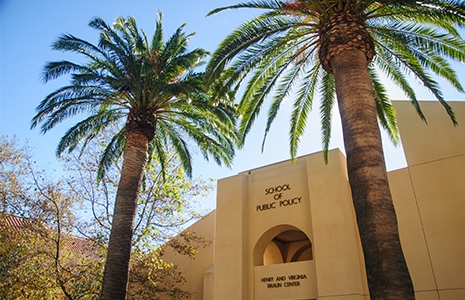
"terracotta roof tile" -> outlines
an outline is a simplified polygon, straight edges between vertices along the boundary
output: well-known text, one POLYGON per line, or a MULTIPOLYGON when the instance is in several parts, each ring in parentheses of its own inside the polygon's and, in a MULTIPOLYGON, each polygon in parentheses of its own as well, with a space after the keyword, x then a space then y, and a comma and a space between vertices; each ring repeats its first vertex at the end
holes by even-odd
MULTIPOLYGON (((98 250, 98 246, 93 242, 87 239, 67 234, 63 234, 63 240, 67 248, 73 252, 86 255, 96 255, 98 250)), ((5 217, 0 217, 0 231, 7 230, 11 232, 23 232, 33 226, 35 222, 31 219, 13 216, 7 216, 5 217)))

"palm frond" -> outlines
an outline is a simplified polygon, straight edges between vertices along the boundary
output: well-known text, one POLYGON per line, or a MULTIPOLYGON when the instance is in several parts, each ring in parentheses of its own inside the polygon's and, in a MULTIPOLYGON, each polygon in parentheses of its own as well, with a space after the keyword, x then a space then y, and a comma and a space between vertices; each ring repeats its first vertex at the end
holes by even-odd
POLYGON ((64 135, 61 139, 56 150, 57 157, 66 151, 71 152, 78 147, 81 141, 90 137, 92 140, 100 132, 106 128, 110 125, 121 120, 122 113, 118 110, 100 110, 99 113, 92 115, 80 122, 70 128, 64 135))
POLYGON ((125 128, 123 126, 111 139, 106 146, 103 152, 100 157, 98 166, 99 166, 97 174, 97 181, 99 182, 102 180, 109 169, 122 155, 126 144, 126 139, 124 135, 125 128))
POLYGON ((279 32, 283 32, 291 29, 295 27, 295 21, 285 17, 272 17, 265 19, 255 19, 242 25, 222 41, 217 51, 215 51, 207 67, 208 81, 210 83, 214 82, 218 78, 219 78, 222 71, 232 58, 247 48, 256 44, 264 39, 273 35, 279 32))
POLYGON ((255 0, 257 1, 252 1, 244 2, 234 5, 233 5, 217 8, 211 11, 207 14, 207 16, 211 16, 223 11, 233 9, 242 8, 246 8, 267 9, 272 10, 281 9, 282 7, 282 2, 280 1, 275 0, 269 1, 259 1, 255 0))
POLYGON ((336 92, 335 91, 335 83, 334 78, 332 75, 325 72, 322 77, 320 89, 320 92, 322 99, 320 106, 320 113, 322 136, 323 152, 325 164, 328 162, 328 155, 329 145, 331 137, 331 128, 332 112, 334 105, 336 92))
POLYGON ((376 102, 376 106, 378 118, 379 121, 382 126, 387 132, 390 138, 394 145, 396 145, 399 143, 400 139, 396 118, 395 110, 388 96, 387 91, 381 81, 378 77, 376 71, 373 67, 369 68, 370 77, 372 78, 373 86, 374 97, 376 102))

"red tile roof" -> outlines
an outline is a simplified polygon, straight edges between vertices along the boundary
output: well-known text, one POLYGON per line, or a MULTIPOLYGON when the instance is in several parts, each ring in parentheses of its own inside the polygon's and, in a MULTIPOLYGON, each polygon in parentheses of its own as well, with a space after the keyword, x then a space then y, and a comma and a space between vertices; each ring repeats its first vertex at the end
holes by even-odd
MULTIPOLYGON (((98 248, 96 244, 90 240, 80 237, 75 236, 68 234, 63 234, 62 237, 66 247, 73 252, 86 255, 96 255, 98 248)), ((0 231, 4 231, 7 230, 11 232, 23 232, 29 229, 33 229, 33 226, 35 222, 31 219, 13 216, 7 216, 5 217, 0 217, 0 231)))

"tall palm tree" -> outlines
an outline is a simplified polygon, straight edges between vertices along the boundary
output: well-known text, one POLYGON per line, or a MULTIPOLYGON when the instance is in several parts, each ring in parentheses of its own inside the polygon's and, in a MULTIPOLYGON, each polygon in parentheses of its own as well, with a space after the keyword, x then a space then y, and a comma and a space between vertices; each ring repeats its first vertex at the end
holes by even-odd
POLYGON ((188 41, 191 35, 183 33, 183 26, 179 27, 171 37, 164 41, 161 14, 159 14, 154 33, 150 43, 143 31, 138 29, 134 18, 117 18, 111 27, 98 17, 91 20, 89 26, 99 31, 100 37, 98 46, 68 34, 60 36, 53 45, 53 49, 82 54, 86 59, 86 63, 75 63, 68 61, 48 62, 44 68, 43 78, 45 82, 65 74, 71 74, 71 82, 47 96, 37 107, 37 114, 32 120, 32 129, 42 122, 41 132, 45 133, 62 121, 84 112, 85 118, 69 129, 61 139, 57 149, 57 154, 83 147, 101 132, 113 125, 119 125, 120 129, 108 144, 102 154, 99 175, 100 179, 108 166, 123 154, 121 176, 116 197, 102 289, 101 299, 125 299, 134 222, 139 191, 149 157, 156 154, 163 170, 167 159, 165 152, 168 145, 175 149, 187 175, 191 175, 191 153, 187 145, 195 142, 206 159, 212 157, 219 164, 231 165, 235 141, 235 109, 224 100, 210 101, 204 87, 204 74, 195 72, 195 68, 201 64, 208 53, 202 49, 187 50, 188 41))
POLYGON ((228 9, 247 8, 261 9, 258 16, 243 24, 225 38, 213 55, 207 68, 210 84, 221 78, 224 88, 238 91, 241 83, 246 82, 239 106, 241 116, 240 135, 243 142, 267 98, 271 97, 264 141, 284 99, 293 96, 293 108, 290 119, 290 154, 294 157, 315 97, 321 96, 320 112, 325 160, 330 138, 331 114, 336 98, 342 123, 349 179, 365 260, 369 289, 372 299, 414 299, 414 290, 399 240, 397 221, 388 184, 378 122, 388 131, 393 141, 398 141, 395 113, 379 73, 383 73, 402 89, 424 119, 414 91, 405 74, 414 75, 443 105, 455 124, 454 113, 444 100, 434 75, 441 77, 459 91, 464 91, 450 64, 450 60, 465 62, 465 44, 458 32, 458 27, 465 25, 465 1, 453 0, 378 1, 368 0, 255 0, 212 10, 209 16, 228 9))

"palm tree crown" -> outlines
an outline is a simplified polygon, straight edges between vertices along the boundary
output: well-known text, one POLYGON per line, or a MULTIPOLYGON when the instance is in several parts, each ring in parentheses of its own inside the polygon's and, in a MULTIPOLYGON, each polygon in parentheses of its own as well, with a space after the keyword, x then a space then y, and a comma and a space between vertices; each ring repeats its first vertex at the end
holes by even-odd
POLYGON ((243 140, 250 129, 267 96, 271 94, 273 99, 268 112, 268 122, 265 132, 266 136, 282 102, 291 92, 295 92, 294 104, 290 124, 290 149, 292 157, 296 155, 299 139, 303 133, 308 114, 312 107, 313 100, 318 93, 321 97, 321 119, 324 150, 329 146, 331 111, 334 103, 335 85, 329 60, 340 52, 349 49, 357 49, 365 52, 374 92, 379 120, 395 143, 398 139, 397 127, 393 110, 380 74, 382 73, 398 85, 412 102, 421 118, 425 119, 418 104, 416 94, 406 74, 412 75, 424 85, 444 106, 455 124, 454 112, 444 100, 438 84, 432 73, 444 79, 460 92, 464 91, 449 61, 465 62, 465 44, 455 27, 464 25, 465 7, 464 1, 455 0, 439 1, 327 1, 293 0, 286 1, 264 0, 246 2, 213 10, 210 15, 229 9, 240 8, 254 8, 265 10, 261 15, 243 24, 224 39, 209 64, 210 82, 219 77, 223 69, 229 64, 229 69, 224 73, 226 80, 225 87, 238 89, 243 81, 250 78, 241 100, 240 108, 242 116, 240 127, 243 140))
POLYGON ((192 34, 184 34, 182 26, 164 43, 161 14, 159 14, 155 32, 150 42, 143 31, 138 30, 134 17, 126 18, 118 17, 112 27, 99 18, 94 18, 88 25, 100 31, 100 40, 97 46, 69 34, 63 35, 53 44, 52 49, 79 53, 88 58, 88 62, 81 64, 65 61, 50 62, 45 66, 42 78, 46 82, 68 73, 72 73, 70 85, 61 88, 47 96, 37 108, 37 115, 33 118, 31 127, 35 127, 42 122, 41 132, 45 133, 62 121, 82 113, 89 114, 86 118, 70 128, 62 138, 57 148, 58 155, 67 150, 72 151, 79 146, 84 146, 100 132, 104 131, 108 126, 124 122, 119 131, 108 144, 102 156, 99 178, 113 160, 122 154, 126 142, 125 131, 140 130, 151 142, 149 150, 155 152, 163 165, 165 158, 163 154, 167 142, 171 142, 178 154, 188 175, 192 172, 191 155, 188 149, 188 138, 197 143, 206 159, 211 155, 216 162, 230 166, 232 162, 234 139, 234 108, 224 101, 209 102, 203 87, 203 74, 194 72, 195 68, 203 64, 202 60, 209 54, 200 48, 187 52, 187 44, 192 34))

